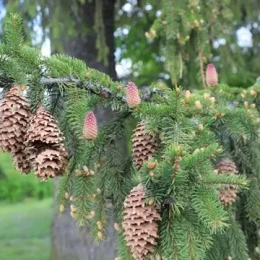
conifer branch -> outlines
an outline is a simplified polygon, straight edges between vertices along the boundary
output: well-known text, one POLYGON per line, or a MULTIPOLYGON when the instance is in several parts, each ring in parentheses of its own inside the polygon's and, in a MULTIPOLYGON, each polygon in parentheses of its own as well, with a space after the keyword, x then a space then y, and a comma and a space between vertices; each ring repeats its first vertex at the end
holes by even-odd
MULTIPOLYGON (((104 98, 109 98, 113 96, 125 104, 126 100, 125 98, 122 94, 118 93, 114 93, 109 89, 101 86, 100 84, 91 82, 83 82, 73 77, 62 77, 60 78, 41 78, 39 82, 41 84, 46 86, 50 86, 56 84, 73 84, 80 88, 86 89, 90 91, 91 93, 102 96, 104 98)), ((157 93, 159 91, 155 88, 153 88, 150 92, 150 90, 145 93, 142 94, 141 99, 144 101, 148 101, 152 98, 153 94, 157 93)))

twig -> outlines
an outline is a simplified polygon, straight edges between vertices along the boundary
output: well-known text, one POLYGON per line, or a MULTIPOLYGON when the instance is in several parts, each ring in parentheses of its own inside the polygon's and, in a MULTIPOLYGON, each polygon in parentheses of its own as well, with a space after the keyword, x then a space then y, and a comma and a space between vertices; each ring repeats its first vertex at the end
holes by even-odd
POLYGON ((199 48, 199 52, 200 66, 200 71, 203 85, 204 89, 207 89, 205 76, 204 73, 204 65, 202 53, 201 48, 199 48))
MULTIPOLYGON (((68 84, 70 83, 76 85, 77 87, 86 89, 90 91, 94 94, 101 96, 104 98, 107 98, 114 97, 121 101, 121 102, 125 103, 126 101, 125 97, 122 94, 118 93, 114 93, 109 89, 101 86, 100 84, 91 82, 83 82, 73 77, 65 77, 61 78, 41 78, 39 82, 41 84, 46 86, 50 85, 61 84, 68 84)), ((155 88, 151 91, 145 91, 147 92, 140 97, 144 101, 148 101, 151 99, 152 95, 158 92, 159 91, 155 88)))

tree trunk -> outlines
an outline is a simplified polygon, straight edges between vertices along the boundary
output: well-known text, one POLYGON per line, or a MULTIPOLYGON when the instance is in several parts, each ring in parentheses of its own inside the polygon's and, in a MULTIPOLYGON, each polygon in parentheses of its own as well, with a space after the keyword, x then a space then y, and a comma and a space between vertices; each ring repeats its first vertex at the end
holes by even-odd
MULTIPOLYGON (((113 221, 112 216, 109 220, 107 235, 107 240, 98 245, 92 244, 90 233, 87 228, 78 228, 67 210, 65 214, 59 215, 54 212, 52 227, 52 245, 51 260, 111 260, 115 258, 115 232, 113 226, 113 221)), ((93 27, 94 23, 95 5, 95 0, 90 4, 88 0, 84 5, 80 5, 77 21, 76 30, 78 34, 76 37, 68 39, 64 36, 62 43, 65 53, 71 56, 84 60, 89 67, 95 68, 108 74, 114 79, 116 78, 114 54, 115 49, 114 42, 114 14, 115 0, 103 0, 103 16, 105 27, 106 42, 110 51, 109 58, 109 66, 105 67, 103 63, 97 62, 96 37, 93 27), (88 28, 88 34, 82 36, 82 28, 88 28)), ((107 120, 108 117, 111 118, 111 111, 102 109, 97 111, 98 121, 102 121, 107 120)), ((55 190, 57 190, 57 181, 55 184, 55 190)))

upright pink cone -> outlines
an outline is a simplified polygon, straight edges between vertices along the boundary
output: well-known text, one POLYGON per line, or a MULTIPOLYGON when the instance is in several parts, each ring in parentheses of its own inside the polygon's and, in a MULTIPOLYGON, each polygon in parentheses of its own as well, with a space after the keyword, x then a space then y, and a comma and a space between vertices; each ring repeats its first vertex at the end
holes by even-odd
POLYGON ((133 82, 129 82, 127 85, 126 90, 126 101, 129 107, 132 108, 133 108, 139 105, 141 101, 140 94, 139 96, 139 91, 137 87, 133 82))
POLYGON ((206 70, 206 81, 207 85, 213 87, 217 85, 218 83, 218 75, 214 65, 212 64, 208 64, 206 70))
POLYGON ((93 112, 88 112, 85 118, 85 120, 83 130, 83 134, 86 139, 91 140, 95 139, 97 135, 98 131, 97 122, 95 115, 93 112))

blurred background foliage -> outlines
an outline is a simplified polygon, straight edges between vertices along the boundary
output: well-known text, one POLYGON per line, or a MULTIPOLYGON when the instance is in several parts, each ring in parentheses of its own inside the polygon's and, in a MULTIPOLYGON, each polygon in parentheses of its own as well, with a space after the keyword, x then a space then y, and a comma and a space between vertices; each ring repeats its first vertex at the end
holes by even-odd
MULTIPOLYGON (((159 35, 152 41, 144 35, 150 29, 156 19, 162 15, 162 3, 166 4, 169 9, 172 2, 175 8, 188 7, 184 14, 186 21, 193 20, 197 14, 191 11, 190 6, 195 6, 203 5, 204 1, 200 0, 188 0, 182 1, 166 0, 162 1, 152 0, 119 0, 110 2, 115 5, 115 28, 114 32, 116 48, 115 54, 118 76, 127 79, 134 79, 140 86, 147 85, 154 81, 161 79, 169 82, 170 77, 165 67, 164 49, 166 45, 165 39, 159 35)), ((209 17, 216 15, 218 23, 206 25, 210 57, 208 61, 213 62, 217 67, 222 81, 230 85, 241 87, 247 87, 253 84, 259 75, 260 67, 259 61, 260 45, 259 12, 259 0, 222 0, 217 3, 222 8, 220 13, 214 14, 216 1, 207 1, 209 17)), ((99 50, 99 61, 105 61, 108 47, 102 37, 104 22, 96 12, 94 28, 81 27, 78 31, 78 22, 85 18, 78 14, 87 2, 93 1, 83 0, 70 1, 66 0, 38 0, 34 1, 26 0, 0 0, 1 4, 7 12, 21 12, 24 19, 26 37, 28 41, 39 47, 45 42, 51 40, 51 49, 55 52, 62 52, 64 38, 81 37, 94 31, 99 35, 96 46, 99 50)), ((200 83, 198 73, 198 67, 193 65, 198 57, 194 56, 194 47, 187 45, 186 53, 189 58, 184 65, 186 66, 185 74, 180 84, 188 88, 198 88, 200 83)), ((96 1, 96 9, 102 8, 102 1, 96 1)), ((197 16, 197 20, 203 23, 203 17, 197 16)), ((191 31, 189 41, 194 38, 191 31)), ((172 19, 177 19, 175 14, 172 19)), ((0 17, 4 17, 5 11, 0 17)))
POLYGON ((25 177, 15 170, 12 164, 12 160, 9 154, 5 153, 0 153, 0 201, 3 200, 10 202, 18 202, 22 201, 26 198, 35 198, 41 200, 52 196, 52 182, 41 183, 33 174, 31 174, 25 177))

